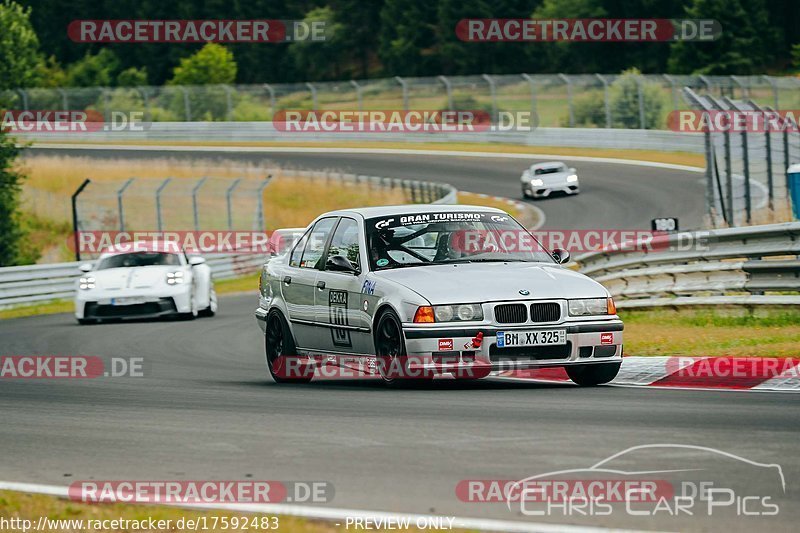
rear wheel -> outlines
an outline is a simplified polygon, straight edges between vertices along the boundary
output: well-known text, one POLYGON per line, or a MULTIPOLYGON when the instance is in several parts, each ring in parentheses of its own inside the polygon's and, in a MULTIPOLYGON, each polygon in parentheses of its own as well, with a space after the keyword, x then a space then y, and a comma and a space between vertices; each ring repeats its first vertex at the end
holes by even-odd
POLYGON ((267 317, 265 340, 265 353, 268 369, 273 379, 278 383, 308 383, 313 376, 313 366, 301 365, 296 352, 296 348, 288 325, 280 312, 272 310, 267 317))
POLYGON ((378 367, 381 377, 386 384, 392 386, 417 384, 428 381, 432 376, 429 372, 409 369, 409 362, 402 334, 402 329, 399 318, 393 311, 387 310, 380 316, 375 329, 375 346, 378 363, 378 367))
POLYGON ((621 365, 620 361, 615 363, 594 364, 574 365, 565 367, 568 377, 575 383, 581 386, 594 386, 604 384, 613 380, 618 374, 621 365))

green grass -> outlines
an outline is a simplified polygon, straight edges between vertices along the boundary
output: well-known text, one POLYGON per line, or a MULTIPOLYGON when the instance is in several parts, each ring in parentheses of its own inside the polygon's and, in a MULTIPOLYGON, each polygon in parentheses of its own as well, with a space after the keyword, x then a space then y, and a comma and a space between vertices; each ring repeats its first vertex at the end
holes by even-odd
POLYGON ((625 323, 624 343, 626 355, 647 356, 707 356, 800 357, 800 310, 783 308, 746 309, 742 308, 719 308, 712 310, 705 309, 657 310, 621 310, 620 315, 625 323))

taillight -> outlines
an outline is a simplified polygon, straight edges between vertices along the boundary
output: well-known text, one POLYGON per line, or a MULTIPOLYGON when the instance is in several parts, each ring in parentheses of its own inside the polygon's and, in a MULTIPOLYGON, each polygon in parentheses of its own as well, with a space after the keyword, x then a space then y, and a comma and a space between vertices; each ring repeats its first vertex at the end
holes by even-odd
POLYGON ((429 306, 422 306, 417 309, 414 318, 414 323, 431 323, 435 322, 434 313, 433 308, 429 306))

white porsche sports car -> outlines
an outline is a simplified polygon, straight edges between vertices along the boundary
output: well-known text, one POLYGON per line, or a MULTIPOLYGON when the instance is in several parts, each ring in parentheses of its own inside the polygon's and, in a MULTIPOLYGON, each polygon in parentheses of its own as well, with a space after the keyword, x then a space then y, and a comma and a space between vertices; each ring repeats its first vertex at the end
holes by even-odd
POLYGON ((569 195, 577 195, 580 191, 580 185, 576 170, 561 162, 545 162, 535 164, 524 171, 521 176, 522 193, 525 198, 542 198, 547 197, 554 193, 563 193, 569 195))
POLYGON ((202 257, 194 256, 190 257, 174 246, 163 243, 137 242, 110 248, 102 254, 94 264, 88 263, 79 266, 83 274, 76 283, 75 306, 75 315, 79 323, 84 324, 113 319, 138 318, 151 318, 165 316, 173 316, 190 319, 200 316, 213 316, 217 310, 217 300, 210 268, 202 257))

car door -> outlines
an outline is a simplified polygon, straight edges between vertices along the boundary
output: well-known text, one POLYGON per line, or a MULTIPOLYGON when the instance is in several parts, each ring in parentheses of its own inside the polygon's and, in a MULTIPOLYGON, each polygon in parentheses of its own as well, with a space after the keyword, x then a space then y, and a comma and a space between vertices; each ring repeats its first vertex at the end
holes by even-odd
POLYGON ((319 349, 320 328, 315 327, 315 302, 316 280, 323 258, 324 251, 332 230, 337 220, 337 217, 327 217, 317 221, 311 229, 300 239, 290 255, 288 267, 281 281, 282 294, 287 306, 287 310, 298 348, 319 349))
POLYGON ((336 226, 326 252, 326 262, 317 276, 316 307, 316 318, 317 324, 326 326, 325 338, 320 340, 328 353, 349 353, 368 354, 373 350, 370 334, 370 321, 366 311, 363 307, 362 291, 366 274, 362 272, 366 259, 363 234, 360 224, 354 218, 342 217, 336 226), (327 263, 333 256, 343 256, 356 268, 356 272, 335 271, 328 267, 327 263))

